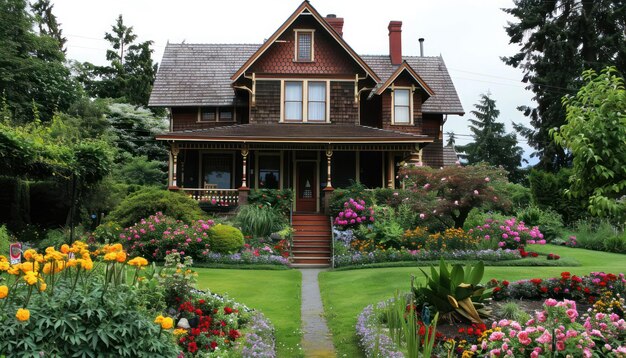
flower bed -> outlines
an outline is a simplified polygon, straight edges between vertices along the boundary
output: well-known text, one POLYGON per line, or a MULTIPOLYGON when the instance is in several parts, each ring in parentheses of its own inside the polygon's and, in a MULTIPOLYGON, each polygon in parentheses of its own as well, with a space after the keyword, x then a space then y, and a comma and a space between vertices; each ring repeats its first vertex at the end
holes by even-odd
POLYGON ((545 279, 536 278, 528 280, 522 280, 514 282, 491 280, 488 286, 493 288, 493 298, 497 300, 510 299, 540 299, 544 298, 571 299, 579 301, 592 303, 601 296, 603 292, 607 289, 617 294, 626 295, 626 279, 623 273, 617 275, 609 273, 593 272, 589 275, 585 276, 572 275, 568 272, 562 272, 560 277, 545 279))
POLYGON ((273 255, 275 254, 267 255, 255 254, 255 250, 244 250, 244 252, 232 254, 223 254, 208 252, 200 258, 199 262, 208 263, 233 264, 261 264, 284 265, 289 265, 289 259, 279 255, 273 255))
POLYGON ((245 336, 241 345, 242 357, 263 357, 272 358, 276 357, 275 348, 274 328, 267 318, 261 312, 254 312, 251 316, 247 328, 248 332, 245 336))
POLYGON ((375 250, 368 253, 356 252, 334 256, 335 267, 370 264, 384 262, 413 261, 431 261, 443 258, 447 260, 475 260, 492 261, 515 260, 521 258, 518 250, 490 250, 465 250, 443 251, 407 250, 400 250, 390 249, 386 250, 375 250))
MULTIPOLYGON (((404 354, 396 346, 390 337, 381 330, 379 326, 380 325, 373 305, 368 305, 357 318, 356 332, 359 343, 367 358, 376 357, 403 358, 404 354)), ((381 301, 376 307, 381 308, 386 304, 381 301)))

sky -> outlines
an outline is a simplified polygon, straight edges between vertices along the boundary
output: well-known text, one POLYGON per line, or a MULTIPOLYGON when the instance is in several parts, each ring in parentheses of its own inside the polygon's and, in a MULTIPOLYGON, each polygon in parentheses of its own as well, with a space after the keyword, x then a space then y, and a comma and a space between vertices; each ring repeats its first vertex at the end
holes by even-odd
MULTIPOLYGON (((515 54, 519 47, 510 44, 504 28, 508 21, 516 20, 500 9, 513 7, 513 0, 483 0, 479 1, 457 0, 388 0, 382 1, 360 0, 311 0, 311 4, 323 15, 334 14, 344 18, 344 39, 358 54, 388 54, 389 48, 387 25, 392 20, 402 21, 402 55, 419 55, 418 38, 425 37, 424 52, 426 56, 443 56, 466 113, 466 116, 449 116, 443 132, 453 131, 457 136, 457 146, 471 142, 468 120, 473 117, 470 113, 482 93, 490 93, 500 111, 499 121, 506 123, 507 131, 513 132, 512 122, 527 124, 528 120, 516 108, 521 105, 533 105, 532 94, 521 81, 522 72, 503 63, 500 58, 515 54)), ((154 60, 159 63, 168 40, 173 43, 260 43, 274 32, 300 4, 301 0, 233 0, 229 1, 191 0, 168 1, 158 0, 53 0, 55 14, 68 41, 67 54, 69 59, 106 65, 105 54, 109 44, 103 37, 111 28, 119 14, 123 15, 125 24, 132 26, 139 41, 154 40, 154 60)), ((533 165, 536 161, 528 158, 532 150, 518 134, 519 145, 526 151, 524 157, 533 165)))

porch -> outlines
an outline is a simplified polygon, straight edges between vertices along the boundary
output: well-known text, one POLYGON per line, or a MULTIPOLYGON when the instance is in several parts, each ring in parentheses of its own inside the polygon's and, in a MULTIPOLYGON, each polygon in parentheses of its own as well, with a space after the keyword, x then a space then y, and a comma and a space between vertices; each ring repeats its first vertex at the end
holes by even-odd
POLYGON ((370 188, 397 186, 396 174, 400 161, 422 162, 422 147, 433 140, 424 136, 400 133, 361 126, 295 125, 241 125, 210 130, 165 134, 158 139, 167 139, 171 149, 170 161, 169 188, 184 191, 207 207, 223 210, 246 203, 250 189, 292 189, 294 196, 294 211, 314 213, 326 211, 327 199, 335 188, 347 187, 352 182, 359 182, 370 188), (325 134, 324 138, 307 138, 303 131, 312 130, 325 134), (271 130, 271 136, 265 130, 271 130))

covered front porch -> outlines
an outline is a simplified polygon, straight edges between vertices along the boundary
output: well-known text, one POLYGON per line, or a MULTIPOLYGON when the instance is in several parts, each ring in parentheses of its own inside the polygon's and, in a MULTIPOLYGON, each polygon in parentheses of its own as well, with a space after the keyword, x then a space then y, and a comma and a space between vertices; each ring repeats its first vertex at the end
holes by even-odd
MULTIPOLYGON (((180 133, 175 139, 169 134, 167 139, 170 146, 170 162, 169 185, 170 189, 183 191, 206 206, 224 210, 246 203, 250 189, 293 189, 294 212, 326 212, 327 199, 334 189, 348 186, 352 182, 359 182, 370 188, 383 187, 395 188, 399 183, 396 178, 397 168, 402 161, 422 162, 422 146, 432 141, 427 138, 393 132, 391 136, 381 138, 387 131, 366 127, 352 126, 365 129, 369 133, 374 130, 378 137, 368 138, 358 137, 347 138, 337 137, 318 139, 288 138, 287 132, 279 139, 240 136, 236 141, 222 137, 217 140, 192 136, 183 139, 180 133)), ((276 129, 290 129, 291 125, 282 125, 276 129)))

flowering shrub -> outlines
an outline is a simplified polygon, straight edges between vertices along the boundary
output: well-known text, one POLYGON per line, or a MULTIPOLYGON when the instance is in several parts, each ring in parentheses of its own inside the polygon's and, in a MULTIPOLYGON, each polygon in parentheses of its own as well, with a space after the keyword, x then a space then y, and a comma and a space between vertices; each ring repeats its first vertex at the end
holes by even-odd
POLYGON ((11 265, 4 256, 0 256, 0 323, 3 328, 0 332, 0 352, 30 352, 37 355, 43 351, 47 355, 65 357, 83 355, 87 356, 114 355, 124 352, 129 356, 177 356, 178 350, 172 339, 171 332, 160 325, 155 327, 147 313, 149 308, 141 296, 141 288, 148 284, 152 271, 144 269, 148 261, 142 258, 128 259, 120 244, 103 246, 100 250, 90 251, 85 243, 77 241, 72 246, 64 245, 58 251, 49 246, 43 254, 31 249, 24 251, 25 262, 11 265))
POLYGON ((517 222, 516 218, 510 218, 501 223, 497 220, 487 219, 485 223, 469 230, 469 232, 482 238, 481 247, 499 248, 517 249, 521 246, 529 244, 546 244, 544 237, 537 226, 530 228, 525 226, 524 222, 517 222))
POLYGON ((334 221, 335 225, 347 228, 359 226, 360 224, 371 223, 375 222, 373 207, 366 207, 364 200, 351 198, 345 202, 343 210, 338 213, 334 221))
POLYGON ((144 219, 132 226, 124 229, 118 237, 127 249, 130 255, 138 255, 146 257, 150 257, 154 260, 163 260, 165 256, 175 250, 183 255, 187 255, 197 258, 202 251, 209 248, 208 232, 213 225, 213 221, 209 220, 205 221, 204 220, 192 221, 191 226, 177 220, 166 216, 159 212, 144 219))
POLYGON ((488 287, 493 287, 493 298, 497 300, 512 298, 526 298, 530 299, 551 298, 561 299, 566 298, 580 301, 593 303, 597 298, 602 296, 602 292, 607 289, 617 294, 625 295, 626 291, 626 280, 624 274, 615 275, 610 273, 594 272, 586 276, 581 276, 573 275, 569 272, 562 272, 560 277, 547 279, 535 278, 528 280, 522 280, 514 282, 491 280, 488 287))
MULTIPOLYGON (((521 355, 533 357, 556 356, 577 356, 590 357, 609 354, 621 356, 626 352, 626 346, 622 345, 626 336, 626 322, 616 314, 591 313, 585 316, 582 327, 578 318, 579 314, 574 301, 568 300, 559 301, 552 299, 548 299, 544 302, 543 311, 537 312, 534 318, 523 324, 515 321, 503 320, 493 323, 492 329, 485 332, 480 349, 489 356, 516 357, 521 355)), ((473 346, 470 351, 475 352, 480 348, 473 346)))

